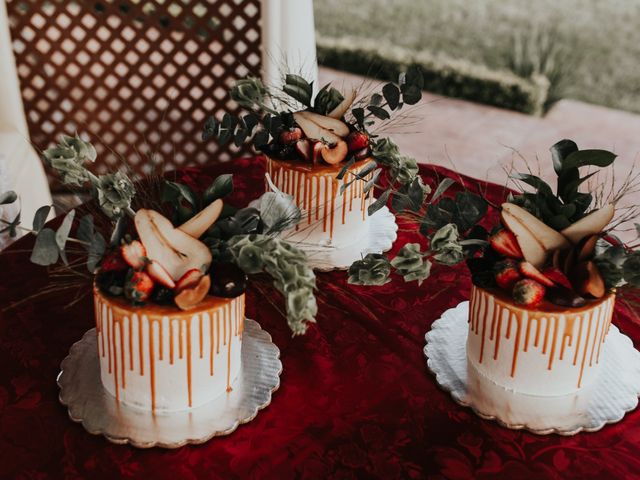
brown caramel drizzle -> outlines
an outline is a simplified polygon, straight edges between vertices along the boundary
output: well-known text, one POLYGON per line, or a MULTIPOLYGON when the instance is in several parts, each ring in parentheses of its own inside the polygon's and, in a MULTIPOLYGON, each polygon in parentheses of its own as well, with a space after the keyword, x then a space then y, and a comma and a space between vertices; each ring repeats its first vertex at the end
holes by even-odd
MULTIPOLYGON (((349 205, 349 211, 352 211, 354 199, 359 199, 363 222, 366 218, 367 208, 373 201, 373 189, 366 193, 364 191, 364 183, 373 177, 373 172, 369 173, 362 181, 354 181, 340 193, 340 188, 352 180, 345 176, 341 181, 336 178, 342 166, 312 166, 296 162, 273 160, 267 159, 267 171, 278 189, 285 193, 293 196, 299 209, 306 212, 307 224, 311 224, 314 209, 317 222, 322 216, 322 224, 323 232, 329 232, 329 238, 333 238, 336 219, 336 209, 342 207, 342 212, 340 220, 342 224, 346 224, 346 212, 347 200, 349 205), (312 187, 315 178, 316 195, 314 197, 312 187), (338 199, 339 194, 342 198, 338 199)), ((354 174, 372 160, 363 160, 353 165, 350 169, 354 174)), ((297 224, 296 231, 301 226, 297 224)))
POLYGON ((160 307, 151 307, 139 312, 132 312, 132 308, 119 305, 117 301, 106 301, 96 294, 94 304, 96 315, 96 324, 98 351, 101 356, 107 356, 108 372, 114 376, 114 387, 116 399, 120 400, 120 388, 126 389, 126 374, 127 366, 125 350, 129 353, 129 370, 134 372, 134 316, 137 317, 137 328, 139 356, 139 376, 145 376, 144 336, 148 333, 148 366, 149 384, 152 410, 156 409, 156 361, 162 361, 163 340, 162 335, 162 324, 168 322, 169 326, 169 363, 173 364, 175 360, 175 349, 174 342, 178 341, 178 358, 186 360, 186 373, 188 406, 192 407, 193 395, 192 388, 193 384, 192 373, 193 368, 192 327, 198 328, 199 358, 204 358, 204 331, 205 319, 208 319, 209 331, 209 355, 210 375, 214 376, 214 359, 220 348, 220 323, 223 323, 224 344, 227 348, 227 391, 231 391, 231 352, 232 336, 242 337, 244 322, 244 300, 240 297, 231 301, 209 297, 208 304, 202 309, 193 313, 178 313, 164 310, 160 307), (156 329, 158 337, 158 354, 156 358, 156 329), (173 332, 177 326, 177 337, 173 332), (148 329, 145 333, 145 325, 148 329))
POLYGON ((582 357, 577 382, 580 387, 587 356, 589 356, 589 366, 599 362, 600 351, 610 327, 614 303, 613 295, 606 297, 597 305, 592 304, 582 309, 538 311, 527 310, 513 305, 482 289, 474 287, 471 295, 469 311, 469 333, 478 335, 482 319, 479 359, 479 363, 483 363, 486 335, 489 341, 494 341, 493 359, 497 360, 500 355, 501 338, 510 339, 515 332, 511 366, 511 377, 515 377, 517 371, 518 357, 520 350, 527 353, 533 336, 533 346, 538 348, 543 320, 545 321, 543 341, 541 355, 548 355, 547 369, 552 370, 556 356, 561 362, 570 349, 574 348, 573 356, 569 358, 573 365, 577 365, 579 354, 582 346, 582 357), (583 346, 581 342, 586 323, 586 336, 583 346), (492 322, 487 330, 487 323, 490 314, 492 322), (502 325, 506 320, 507 324, 503 334, 502 325), (535 337, 532 331, 535 322, 535 337), (574 342, 574 335, 577 329, 577 337, 574 342))

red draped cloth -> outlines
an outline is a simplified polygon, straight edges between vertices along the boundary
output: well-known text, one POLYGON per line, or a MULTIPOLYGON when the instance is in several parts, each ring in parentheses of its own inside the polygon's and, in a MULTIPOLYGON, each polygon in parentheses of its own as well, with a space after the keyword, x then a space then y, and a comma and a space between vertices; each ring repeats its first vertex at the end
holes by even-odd
MULTIPOLYGON (((424 335, 445 310, 468 298, 471 281, 464 265, 455 268, 434 267, 431 277, 419 287, 397 277, 382 287, 349 286, 345 272, 318 273, 318 322, 303 336, 292 338, 277 301, 273 306, 262 295, 278 297, 268 283, 261 281, 248 291, 247 314, 269 332, 280 349, 284 369, 279 390, 274 393, 272 403, 253 420, 230 435, 214 439, 202 445, 166 450, 156 448, 145 450, 112 444, 100 436, 93 436, 68 418, 66 408, 59 403, 56 379, 60 364, 72 344, 94 325, 88 286, 75 304, 78 288, 32 299, 0 314, 0 478, 134 478, 157 479, 249 478, 477 478, 640 478, 640 412, 630 412, 622 421, 595 432, 566 437, 555 435, 542 436, 503 428, 454 403, 449 394, 439 388, 423 357, 424 335)), ((6 307, 44 289, 52 279, 46 270, 28 262, 34 238, 27 236, 0 255, 0 307, 6 307)), ((264 163, 258 159, 243 159, 230 164, 183 172, 182 180, 206 186, 217 173, 237 173, 232 203, 241 207, 263 192, 264 163)), ((477 181, 438 167, 420 166, 425 181, 433 186, 442 177, 451 176, 498 205, 505 195, 503 187, 477 181)), ((640 324, 619 305, 614 322, 636 342, 640 339, 640 324)), ((408 241, 422 241, 414 226, 401 220, 396 250, 408 241)))

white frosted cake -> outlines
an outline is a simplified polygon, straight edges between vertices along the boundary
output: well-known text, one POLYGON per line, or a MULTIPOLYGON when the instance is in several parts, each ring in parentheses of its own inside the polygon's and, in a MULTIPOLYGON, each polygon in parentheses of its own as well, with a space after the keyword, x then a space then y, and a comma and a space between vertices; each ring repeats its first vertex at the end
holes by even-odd
MULTIPOLYGON (((334 247, 338 247, 355 243, 367 235, 369 226, 368 206, 373 202, 373 188, 365 194, 363 181, 353 181, 341 191, 341 186, 353 180, 353 176, 374 160, 368 159, 360 160, 353 164, 342 180, 336 179, 343 165, 315 165, 294 161, 272 159, 267 156, 267 172, 278 189, 293 197, 303 217, 297 226, 282 234, 287 241, 334 247)), ((370 173, 364 178, 369 179, 374 174, 370 173)))
POLYGON ((546 301, 535 307, 518 306, 508 295, 501 291, 490 291, 473 285, 469 308, 469 331, 467 343, 467 355, 469 363, 479 372, 498 385, 520 393, 543 396, 550 396, 568 394, 588 385, 597 377, 601 363, 601 356, 610 326, 616 296, 612 293, 576 308, 563 308, 546 301))
POLYGON ((105 296, 95 287, 94 300, 101 379, 104 388, 120 402, 134 407, 157 412, 182 410, 200 406, 230 390, 240 371, 245 295, 234 298, 224 298, 208 296, 193 310, 183 311, 174 306, 148 305, 136 307, 119 298, 105 296))

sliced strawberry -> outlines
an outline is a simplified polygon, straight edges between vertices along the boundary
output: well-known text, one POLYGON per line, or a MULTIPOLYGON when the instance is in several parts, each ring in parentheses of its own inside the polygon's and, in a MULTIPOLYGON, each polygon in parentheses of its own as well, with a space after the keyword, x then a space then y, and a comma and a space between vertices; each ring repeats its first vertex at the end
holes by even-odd
POLYGON ((130 243, 122 245, 121 250, 121 254, 126 263, 133 268, 137 270, 143 268, 146 262, 146 250, 142 243, 139 240, 135 240, 130 243))
POLYGON ((369 144, 369 137, 366 133, 358 131, 354 131, 349 134, 346 139, 349 151, 352 152, 368 148, 369 144))
POLYGON ((154 283, 151 277, 145 271, 135 271, 127 280, 125 284, 125 290, 124 288, 125 297, 134 302, 145 302, 150 296, 154 287, 154 283))
POLYGON ((523 254, 515 236, 512 232, 506 229, 502 229, 490 237, 489 241, 493 250, 502 255, 512 258, 519 259, 523 258, 523 254))
POLYGON ((568 289, 572 289, 571 283, 567 277, 559 268, 553 267, 548 267, 541 272, 545 277, 549 279, 555 284, 564 287, 568 289))
POLYGON ((516 282, 522 278, 517 266, 516 262, 510 259, 507 259, 502 261, 497 262, 494 267, 495 280, 499 287, 510 292, 516 282))
POLYGON ((113 271, 121 271, 125 270, 129 267, 122 257, 120 249, 116 249, 107 254, 102 260, 100 264, 100 270, 104 272, 113 271))
POLYGON ((528 278, 532 279, 545 286, 550 287, 555 285, 553 281, 548 278, 533 265, 530 263, 525 261, 519 262, 519 269, 522 275, 528 278))
POLYGON ((180 291, 195 286, 200 280, 203 276, 203 273, 198 269, 191 269, 184 274, 175 284, 175 290, 180 291))
POLYGON ((312 156, 312 149, 311 142, 307 139, 301 139, 296 142, 295 146, 296 150, 301 157, 306 161, 310 161, 312 156))
POLYGON ((534 280, 527 278, 515 283, 512 294, 514 301, 519 304, 531 307, 535 307, 541 303, 545 295, 546 291, 545 287, 541 284, 534 280))
POLYGON ((291 144, 296 142, 302 138, 302 130, 298 127, 294 127, 290 129, 286 129, 282 131, 279 138, 281 143, 286 144, 291 144))
POLYGON ((152 278, 153 280, 166 287, 172 289, 175 287, 175 283, 171 276, 163 266, 155 260, 153 260, 147 264, 146 271, 152 278))

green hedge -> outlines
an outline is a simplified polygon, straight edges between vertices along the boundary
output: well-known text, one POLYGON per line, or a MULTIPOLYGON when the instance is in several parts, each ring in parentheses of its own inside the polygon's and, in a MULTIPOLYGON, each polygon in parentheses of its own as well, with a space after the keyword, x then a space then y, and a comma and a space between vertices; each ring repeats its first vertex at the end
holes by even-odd
POLYGON ((425 91, 468 100, 536 115, 542 114, 549 90, 549 81, 543 76, 523 78, 507 71, 498 71, 464 61, 434 56, 426 52, 414 52, 403 48, 380 45, 371 40, 355 39, 346 37, 337 39, 318 36, 317 41, 317 54, 319 63, 325 66, 383 80, 397 81, 398 74, 410 65, 418 65, 422 69, 425 81, 425 91))

